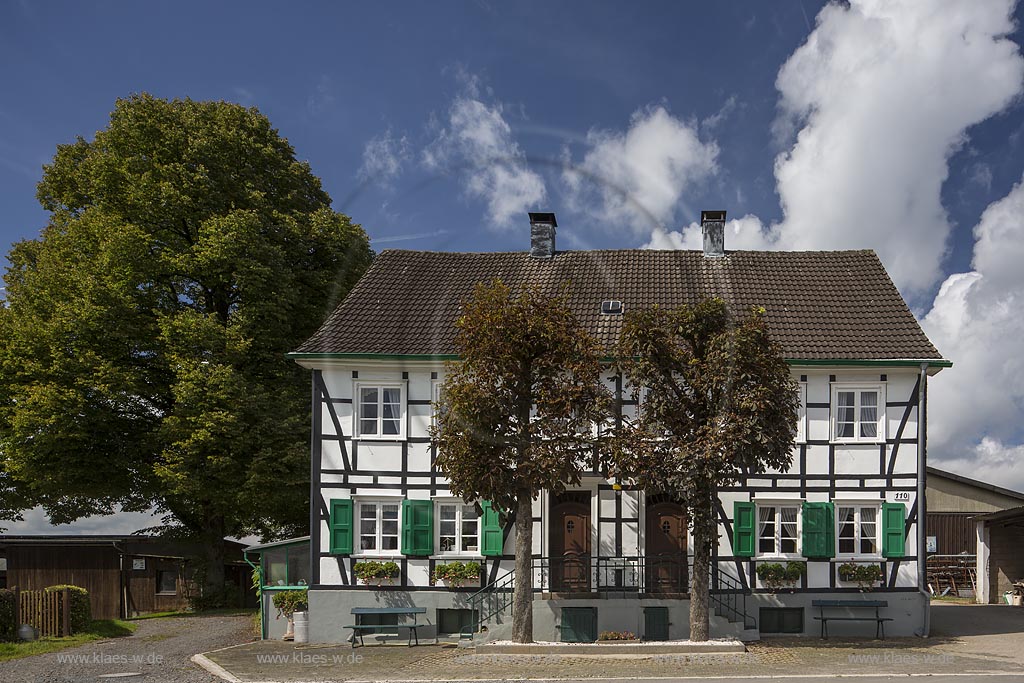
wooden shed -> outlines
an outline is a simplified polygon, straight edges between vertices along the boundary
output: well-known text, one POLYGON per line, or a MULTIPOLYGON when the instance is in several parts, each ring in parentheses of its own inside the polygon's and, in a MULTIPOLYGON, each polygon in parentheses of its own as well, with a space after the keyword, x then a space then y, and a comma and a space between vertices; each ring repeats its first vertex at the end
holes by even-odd
MULTIPOLYGON (((62 535, 18 536, 0 536, 0 554, 6 561, 6 587, 36 590, 59 584, 77 585, 89 591, 94 619, 125 618, 147 613, 185 610, 198 589, 193 575, 201 548, 195 543, 144 536, 78 536, 62 535)), ((225 569, 226 581, 237 590, 234 601, 240 606, 255 606, 255 595, 251 588, 251 569, 242 557, 243 544, 229 541, 226 551, 225 569)))

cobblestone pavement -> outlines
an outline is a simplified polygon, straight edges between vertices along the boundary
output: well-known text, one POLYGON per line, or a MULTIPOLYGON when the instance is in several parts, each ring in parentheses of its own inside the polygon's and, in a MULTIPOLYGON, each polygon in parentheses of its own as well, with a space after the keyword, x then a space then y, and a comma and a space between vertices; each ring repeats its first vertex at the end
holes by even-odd
POLYGON ((102 675, 138 673, 143 675, 122 679, 150 683, 212 683, 221 681, 190 662, 190 657, 200 651, 251 641, 251 615, 235 616, 203 616, 175 617, 140 620, 136 632, 127 637, 91 642, 75 648, 0 663, 0 683, 78 683, 103 681, 102 675))

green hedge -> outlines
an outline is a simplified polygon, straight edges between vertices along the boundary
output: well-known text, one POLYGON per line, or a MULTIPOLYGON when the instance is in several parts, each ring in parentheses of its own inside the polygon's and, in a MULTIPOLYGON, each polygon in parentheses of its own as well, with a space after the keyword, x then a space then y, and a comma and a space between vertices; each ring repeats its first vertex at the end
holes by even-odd
POLYGON ((16 595, 14 590, 10 589, 0 589, 0 641, 12 641, 17 639, 17 625, 15 622, 15 603, 16 595))
POLYGON ((60 592, 68 588, 70 599, 70 626, 72 634, 86 631, 92 622, 91 605, 88 590, 72 585, 55 585, 46 588, 45 592, 60 592))

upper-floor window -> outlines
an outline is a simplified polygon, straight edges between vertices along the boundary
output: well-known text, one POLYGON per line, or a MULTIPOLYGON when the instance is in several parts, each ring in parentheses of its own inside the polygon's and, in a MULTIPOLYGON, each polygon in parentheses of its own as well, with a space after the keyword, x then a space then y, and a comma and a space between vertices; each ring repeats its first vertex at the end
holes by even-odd
POLYGON ((799 395, 798 417, 796 441, 799 443, 806 442, 806 427, 807 420, 806 411, 806 396, 807 386, 806 382, 800 382, 798 391, 799 395))
POLYGON ((439 554, 479 554, 479 517, 474 506, 465 504, 461 501, 439 502, 437 508, 438 550, 439 554))
POLYGON ((357 435, 362 438, 393 439, 403 438, 405 431, 405 407, 403 386, 399 384, 374 384, 358 383, 356 387, 357 404, 356 409, 357 435))
POLYGON ((885 409, 884 388, 880 386, 857 386, 837 384, 833 385, 832 406, 832 430, 833 440, 837 441, 878 443, 885 440, 885 409))
POLYGON ((836 510, 837 526, 838 554, 842 556, 878 555, 880 546, 879 537, 879 515, 880 505, 874 504, 867 505, 837 505, 836 510))
POLYGON ((768 556, 793 555, 798 554, 798 521, 799 505, 764 505, 759 503, 757 507, 758 513, 758 555, 768 556))
POLYGON ((358 506, 358 547, 360 553, 368 553, 397 554, 400 548, 399 543, 399 519, 401 503, 397 500, 391 501, 359 501, 358 506))

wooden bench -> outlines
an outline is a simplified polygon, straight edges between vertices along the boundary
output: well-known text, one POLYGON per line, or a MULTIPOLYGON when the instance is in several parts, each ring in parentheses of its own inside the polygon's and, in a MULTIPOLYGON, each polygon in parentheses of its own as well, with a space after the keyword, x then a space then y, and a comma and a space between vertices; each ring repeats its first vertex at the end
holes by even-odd
POLYGON ((880 616, 879 609, 887 606, 887 601, 867 600, 812 600, 812 607, 819 607, 819 616, 813 618, 821 622, 821 635, 822 639, 828 639, 828 621, 867 621, 876 623, 876 639, 884 639, 884 623, 894 619, 880 616), (848 615, 838 616, 826 616, 824 608, 861 609, 874 609, 874 615, 852 616, 848 615))
POLYGON ((427 613, 426 608, 414 607, 382 608, 357 608, 352 608, 351 613, 356 617, 355 624, 346 625, 342 628, 352 629, 352 647, 355 648, 357 639, 361 647, 366 645, 363 639, 364 632, 386 632, 401 628, 409 628, 409 646, 418 645, 418 629, 423 625, 417 623, 417 615, 427 613), (412 623, 400 623, 392 625, 370 624, 360 623, 365 615, 397 615, 401 617, 412 616, 412 623))

